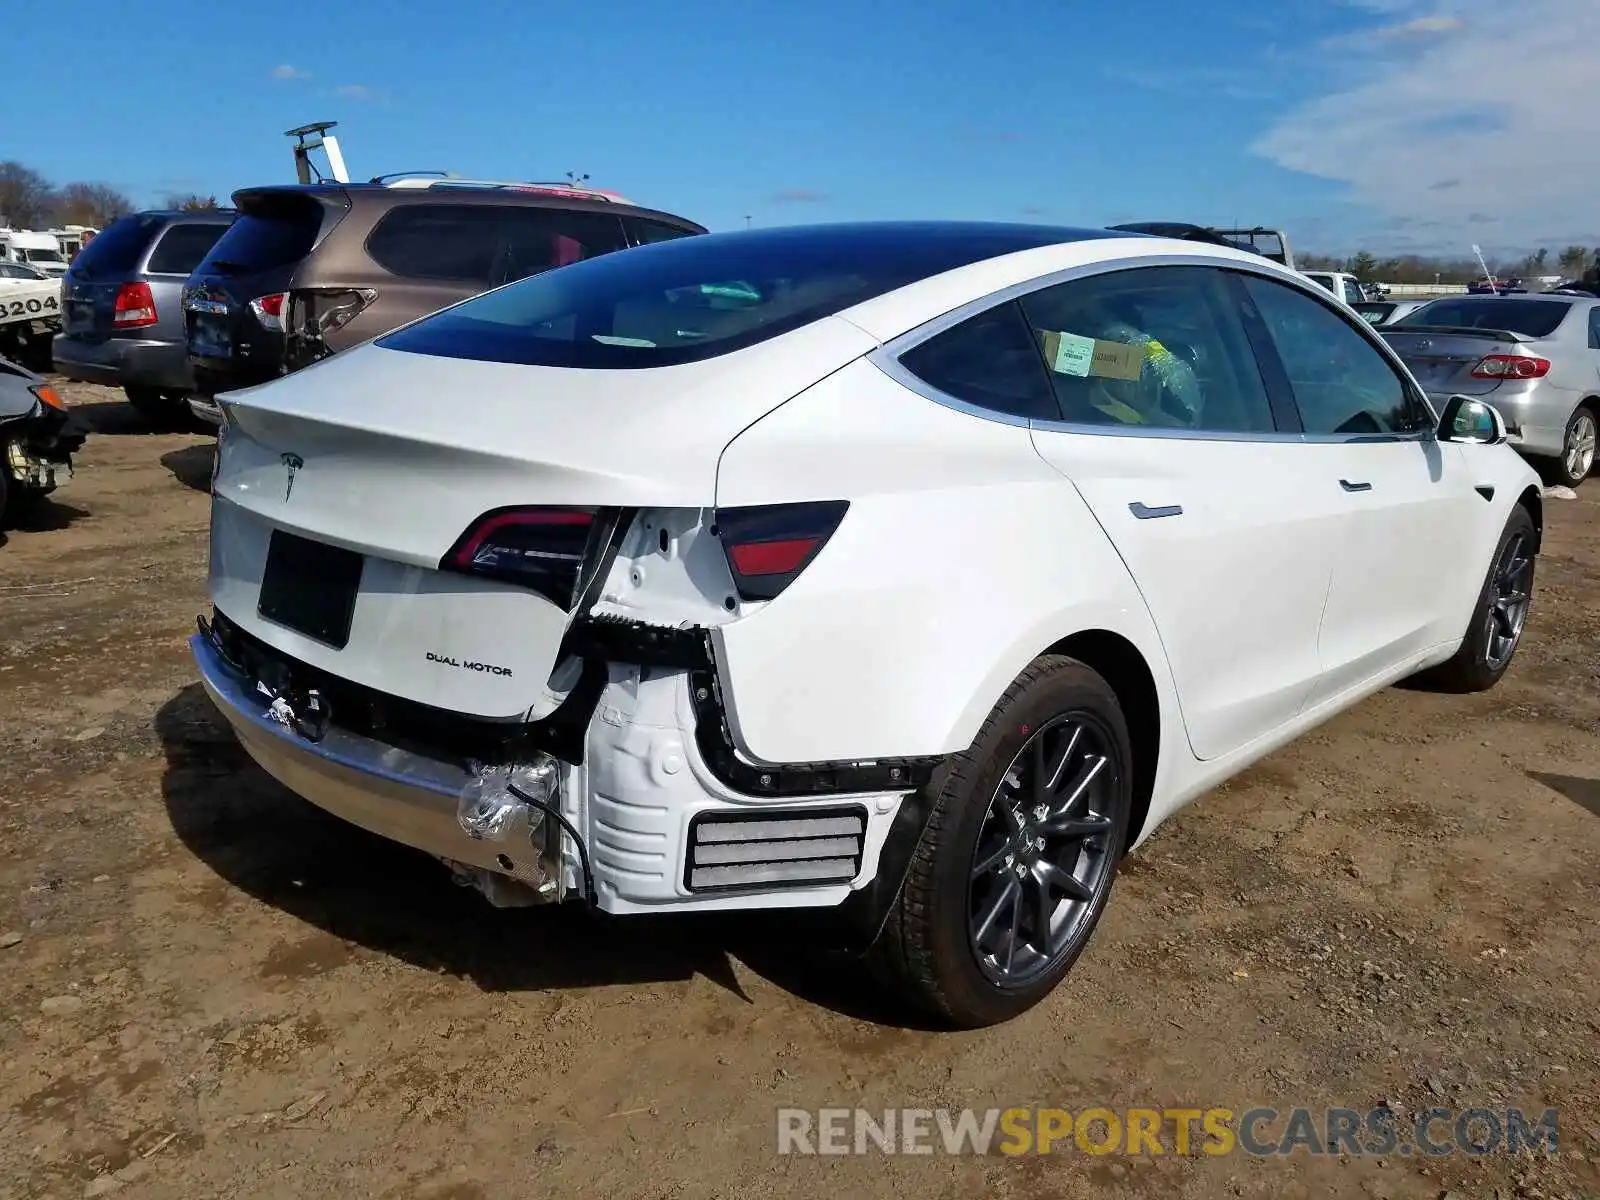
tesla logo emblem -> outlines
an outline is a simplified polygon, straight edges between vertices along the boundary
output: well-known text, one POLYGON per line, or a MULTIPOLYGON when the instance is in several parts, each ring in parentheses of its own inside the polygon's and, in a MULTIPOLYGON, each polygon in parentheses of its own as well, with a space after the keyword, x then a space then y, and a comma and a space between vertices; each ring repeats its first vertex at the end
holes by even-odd
POLYGON ((285 496, 285 502, 289 501, 298 471, 304 466, 304 460, 299 456, 292 453, 284 453, 280 455, 280 459, 286 470, 287 474, 285 496))

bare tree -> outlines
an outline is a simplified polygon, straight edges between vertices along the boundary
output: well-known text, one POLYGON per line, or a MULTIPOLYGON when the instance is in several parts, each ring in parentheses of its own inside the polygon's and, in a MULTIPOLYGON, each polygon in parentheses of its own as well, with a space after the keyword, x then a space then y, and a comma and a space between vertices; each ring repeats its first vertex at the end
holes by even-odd
POLYGON ((67 184, 57 194, 54 216, 61 224, 79 224, 102 229, 118 217, 133 211, 133 204, 126 195, 111 185, 102 183, 78 181, 67 184))
POLYGON ((48 224, 55 201, 55 193, 48 180, 38 172, 16 161, 0 161, 0 217, 13 228, 30 228, 48 224))
POLYGON ((170 194, 165 197, 162 206, 170 210, 193 211, 207 211, 218 210, 223 207, 215 195, 202 196, 196 193, 187 194, 170 194))
POLYGON ((1558 265, 1563 275, 1569 278, 1580 276, 1584 272, 1589 260, 1588 252, 1582 246, 1572 245, 1564 249, 1559 256, 1558 265))

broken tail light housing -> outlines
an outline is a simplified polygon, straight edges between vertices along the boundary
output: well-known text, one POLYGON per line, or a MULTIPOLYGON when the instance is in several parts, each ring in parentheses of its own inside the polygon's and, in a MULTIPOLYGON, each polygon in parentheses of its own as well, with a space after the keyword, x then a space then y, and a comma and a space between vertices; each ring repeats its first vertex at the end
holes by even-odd
POLYGON ((258 321, 264 328, 275 331, 283 331, 283 311, 287 297, 287 293, 275 293, 257 297, 249 302, 249 308, 258 321))
POLYGON ((1484 357, 1472 368, 1471 376, 1478 379, 1521 380, 1544 378, 1549 372, 1552 364, 1548 359, 1529 356, 1492 354, 1484 357))
POLYGON ((370 288, 308 288, 290 292, 284 311, 283 322, 289 334, 288 365, 292 371, 332 354, 325 341, 326 336, 346 326, 378 298, 378 291, 370 288))
POLYGON ((575 507, 509 507, 485 513, 470 526, 441 561, 440 569, 497 580, 530 589, 569 612, 576 606, 585 581, 585 567, 599 561, 601 547, 610 532, 601 510, 575 507))
POLYGON ((154 299, 150 286, 143 282, 121 284, 114 299, 112 325, 118 329, 140 328, 155 325, 158 320, 154 299))
POLYGON ((814 559, 838 527, 848 508, 847 500, 723 508, 716 511, 716 526, 738 594, 746 601, 771 600, 781 593, 814 559))

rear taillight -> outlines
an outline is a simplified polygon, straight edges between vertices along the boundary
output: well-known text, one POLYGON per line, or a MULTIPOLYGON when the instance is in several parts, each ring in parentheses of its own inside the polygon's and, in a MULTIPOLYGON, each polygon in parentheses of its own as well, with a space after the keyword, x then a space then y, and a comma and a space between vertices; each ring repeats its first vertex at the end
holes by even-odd
POLYGON ((598 541, 606 535, 600 512, 589 508, 553 507, 521 507, 496 510, 481 516, 458 540, 441 562, 441 569, 503 581, 531 589, 569 612, 577 604, 585 563, 598 560, 598 541))
POLYGON ((813 560, 838 527, 848 507, 847 501, 821 501, 799 503, 717 509, 716 525, 739 596, 746 601, 769 600, 780 594, 813 560))
POLYGON ((249 304, 250 309, 262 326, 270 330, 280 331, 284 328, 282 319, 287 293, 273 293, 253 299, 249 304))
POLYGON ((1537 357, 1492 354, 1484 357, 1472 368, 1471 377, 1481 379, 1537 379, 1546 376, 1551 368, 1550 360, 1537 357))
POLYGON ((134 282, 121 285, 115 297, 113 309, 113 326, 122 329, 146 327, 156 324, 158 319, 153 295, 148 284, 143 282, 134 282))

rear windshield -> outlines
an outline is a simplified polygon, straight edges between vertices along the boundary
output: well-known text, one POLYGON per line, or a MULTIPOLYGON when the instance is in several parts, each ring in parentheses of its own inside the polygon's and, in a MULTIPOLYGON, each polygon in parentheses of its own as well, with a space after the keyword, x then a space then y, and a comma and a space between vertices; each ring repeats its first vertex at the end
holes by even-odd
POLYGON ((323 209, 317 202, 304 196, 288 195, 253 204, 236 218, 205 258, 203 265, 208 272, 226 275, 262 272, 295 264, 305 257, 315 244, 321 228, 323 209))
POLYGON ((170 226, 152 251, 146 268, 149 273, 188 275, 197 267, 229 226, 219 223, 181 223, 170 226))
POLYGON ((74 260, 72 266, 73 273, 84 278, 126 274, 135 271, 145 251, 166 221, 166 217, 152 213, 128 215, 115 220, 88 242, 74 260))
POLYGON ((1393 322, 1391 328, 1416 325, 1504 330, 1537 339, 1550 336, 1560 325, 1571 309, 1570 303, 1563 301, 1528 300, 1484 298, 1449 298, 1431 302, 1393 322))
POLYGON ((416 353, 497 362, 584 368, 651 368, 707 359, 767 340, 919 279, 997 255, 1048 244, 1112 234, 1021 226, 892 225, 794 227, 678 238, 591 259, 528 278, 449 308, 379 339, 379 346, 416 353))
POLYGON ((1391 304, 1364 302, 1353 305, 1357 313, 1371 324, 1381 324, 1394 310, 1395 306, 1391 304))

